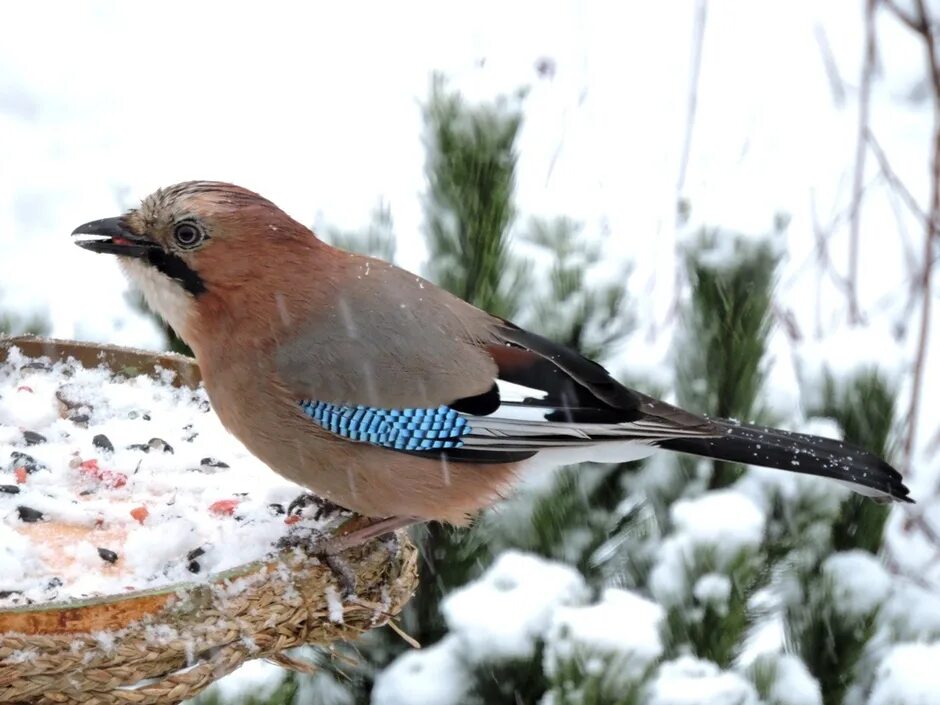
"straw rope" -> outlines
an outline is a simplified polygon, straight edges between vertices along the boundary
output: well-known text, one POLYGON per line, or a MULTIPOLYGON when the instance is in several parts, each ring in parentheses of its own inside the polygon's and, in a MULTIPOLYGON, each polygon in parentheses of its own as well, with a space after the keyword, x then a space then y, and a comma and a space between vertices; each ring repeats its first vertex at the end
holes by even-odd
MULTIPOLYGON (((193 696, 249 659, 266 658, 289 667, 308 669, 281 652, 296 646, 356 638, 360 633, 389 621, 412 595, 417 583, 417 550, 401 532, 395 548, 377 540, 343 553, 357 577, 356 596, 341 600, 333 571, 296 551, 288 552, 248 575, 175 593, 162 609, 109 634, 94 631, 36 634, 9 632, 0 634, 0 703, 115 705, 142 705, 178 703, 193 696), (332 621, 341 612, 342 622, 332 621)), ((0 612, 0 632, 5 624, 0 612)))

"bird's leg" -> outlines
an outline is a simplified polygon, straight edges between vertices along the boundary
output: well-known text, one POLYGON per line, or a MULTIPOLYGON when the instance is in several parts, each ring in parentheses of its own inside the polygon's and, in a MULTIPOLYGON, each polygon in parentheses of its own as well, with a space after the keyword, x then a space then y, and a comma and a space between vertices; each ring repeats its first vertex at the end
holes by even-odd
POLYGON ((277 541, 276 546, 279 550, 294 549, 300 549, 308 556, 316 559, 322 564, 329 568, 340 588, 341 596, 346 597, 355 593, 356 582, 355 573, 348 561, 330 549, 330 536, 321 531, 308 528, 302 528, 291 532, 277 541))
POLYGON ((394 532, 421 520, 415 517, 400 517, 374 518, 355 516, 342 524, 334 535, 329 535, 309 529, 293 532, 279 540, 277 544, 278 549, 300 548, 309 556, 316 558, 329 568, 338 582, 344 597, 354 594, 356 585, 355 571, 340 553, 349 549, 390 534, 393 542, 389 552, 397 552, 398 542, 394 532))
POLYGON ((397 516, 382 518, 372 518, 359 516, 351 519, 342 524, 335 534, 326 540, 327 550, 332 553, 341 552, 387 534, 392 534, 399 529, 405 528, 421 521, 419 517, 407 516, 397 516))

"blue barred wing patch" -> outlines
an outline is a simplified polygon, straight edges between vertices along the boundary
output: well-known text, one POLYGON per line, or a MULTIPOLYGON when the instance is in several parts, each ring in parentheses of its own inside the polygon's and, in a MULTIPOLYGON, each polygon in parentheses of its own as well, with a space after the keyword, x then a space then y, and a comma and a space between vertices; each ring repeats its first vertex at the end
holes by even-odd
POLYGON ((397 450, 419 451, 458 448, 464 444, 461 438, 471 432, 467 419, 445 405, 435 408, 401 409, 384 409, 360 405, 348 406, 312 400, 304 400, 299 403, 303 411, 323 428, 351 440, 366 442, 397 450))

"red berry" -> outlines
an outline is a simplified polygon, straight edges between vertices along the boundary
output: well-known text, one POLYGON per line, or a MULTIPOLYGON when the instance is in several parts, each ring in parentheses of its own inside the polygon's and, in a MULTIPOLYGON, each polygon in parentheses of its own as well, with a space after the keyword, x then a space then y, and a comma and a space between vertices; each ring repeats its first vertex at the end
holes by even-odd
POLYGON ((109 470, 103 470, 100 475, 100 480, 107 486, 111 488, 117 488, 124 487, 127 482, 127 476, 123 473, 117 472, 113 472, 109 470))
POLYGON ((220 515, 226 515, 230 516, 234 514, 234 512, 240 501, 237 499, 223 499, 212 503, 209 507, 210 512, 220 515))
POLYGON ((133 518, 142 525, 149 515, 149 512, 146 506, 141 505, 130 510, 130 514, 132 518, 133 518))

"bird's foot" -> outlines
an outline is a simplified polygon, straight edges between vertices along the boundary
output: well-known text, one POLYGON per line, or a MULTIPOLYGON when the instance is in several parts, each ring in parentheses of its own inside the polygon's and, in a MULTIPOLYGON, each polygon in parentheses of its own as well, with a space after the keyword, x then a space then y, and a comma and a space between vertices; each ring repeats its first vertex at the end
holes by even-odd
POLYGON ((281 550, 299 548, 307 555, 317 559, 330 569, 341 589, 342 596, 346 597, 355 594, 356 583, 355 572, 348 561, 341 556, 342 552, 376 539, 382 539, 383 547, 392 555, 396 555, 400 547, 396 531, 420 520, 413 517, 391 517, 380 519, 359 516, 355 516, 342 524, 335 534, 328 534, 305 527, 292 531, 277 542, 277 548, 281 550))
POLYGON ((355 594, 356 584, 355 572, 348 561, 338 554, 331 546, 331 536, 322 532, 308 528, 302 528, 291 532, 279 540, 276 545, 278 550, 299 549, 309 557, 314 558, 323 565, 329 568, 339 587, 341 596, 346 597, 355 594))

